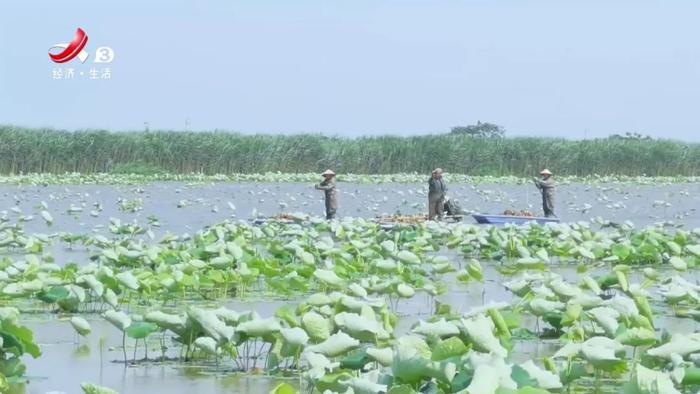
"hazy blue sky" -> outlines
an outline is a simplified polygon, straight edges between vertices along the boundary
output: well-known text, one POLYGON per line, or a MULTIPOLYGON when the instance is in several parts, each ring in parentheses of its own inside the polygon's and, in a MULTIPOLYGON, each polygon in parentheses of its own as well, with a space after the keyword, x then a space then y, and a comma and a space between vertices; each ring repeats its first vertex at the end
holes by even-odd
POLYGON ((143 129, 146 120, 152 129, 185 129, 188 118, 190 130, 222 129, 275 133, 320 132, 334 135, 411 134, 446 131, 452 126, 484 120, 503 125, 510 135, 548 135, 580 138, 629 131, 689 140, 700 140, 700 43, 700 1, 619 1, 609 0, 555 1, 499 0, 469 1, 292 0, 152 1, 58 1, 0 0, 0 124, 65 128, 143 129), (116 53, 109 80, 52 80, 53 67, 73 67, 77 72, 107 65, 92 63, 97 46, 111 46, 116 53), (76 59, 64 65, 53 64, 46 53, 51 45, 70 41, 78 25, 88 33, 90 58, 84 65, 76 59))

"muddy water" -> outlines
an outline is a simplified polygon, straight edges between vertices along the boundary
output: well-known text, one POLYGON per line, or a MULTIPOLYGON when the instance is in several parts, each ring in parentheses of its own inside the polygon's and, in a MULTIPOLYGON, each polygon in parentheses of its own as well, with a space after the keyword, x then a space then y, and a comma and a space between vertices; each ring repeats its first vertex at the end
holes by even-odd
MULTIPOLYGON (((81 393, 80 382, 89 382, 110 387, 121 393, 149 393, 153 394, 188 393, 267 393, 282 380, 263 376, 254 376, 231 373, 230 366, 222 365, 216 366, 213 361, 196 365, 185 365, 172 362, 140 362, 131 365, 133 345, 130 340, 127 346, 129 365, 124 367, 121 345, 121 332, 102 319, 89 319, 93 331, 88 338, 77 339, 68 322, 55 320, 48 320, 44 317, 38 320, 28 319, 25 323, 34 331, 43 353, 39 360, 26 359, 30 383, 24 387, 25 393, 37 394, 51 392, 81 393)), ((149 355, 151 361, 160 356, 157 342, 151 341, 149 355)), ((142 343, 136 357, 140 361, 145 356, 142 343)), ((289 384, 298 385, 298 381, 294 379, 286 379, 289 384)))
MULTIPOLYGON (((110 217, 147 224, 150 214, 158 219, 160 226, 152 228, 157 237, 169 231, 178 234, 195 232, 205 226, 228 218, 249 219, 254 211, 263 216, 283 212, 322 213, 321 195, 305 184, 220 184, 188 185, 176 183, 160 183, 146 186, 0 186, 0 210, 7 210, 5 217, 14 223, 22 215, 33 215, 35 219, 24 224, 26 233, 76 232, 80 233, 97 232, 109 236, 106 226, 110 217), (133 213, 120 210, 117 201, 121 199, 143 199, 143 209, 133 213), (53 227, 47 227, 39 213, 41 201, 45 201, 55 221, 53 227), (68 214, 70 205, 83 207, 83 212, 68 214), (102 208, 97 217, 91 216, 89 212, 98 206, 102 208), (22 213, 12 212, 11 207, 18 207, 22 213)), ((44 354, 38 359, 26 359, 30 383, 17 392, 42 394, 49 392, 80 393, 80 382, 89 382, 110 387, 122 393, 176 394, 181 393, 267 393, 281 379, 231 373, 232 365, 216 364, 213 360, 195 365, 167 362, 141 362, 124 366, 120 332, 97 316, 89 317, 94 332, 87 338, 77 339, 67 320, 48 314, 23 315, 24 321, 34 332, 44 354)), ((658 187, 632 185, 610 189, 573 184, 560 186, 557 197, 559 217, 567 221, 587 220, 595 215, 616 221, 632 220, 638 226, 671 219, 690 227, 700 227, 700 219, 694 209, 698 204, 700 185, 687 184, 658 187)), ((408 184, 365 185, 341 183, 341 216, 372 217, 381 214, 424 212, 426 198, 424 185, 408 184)), ((522 209, 530 206, 538 213, 538 191, 529 186, 478 185, 451 185, 451 195, 459 199, 464 209, 481 212, 500 212, 506 208, 522 209)), ((450 290, 436 299, 452 305, 454 312, 465 312, 486 302, 512 301, 512 296, 501 284, 504 279, 490 264, 484 263, 484 283, 457 284, 453 275, 445 275, 450 290)), ((406 333, 417 320, 430 315, 434 300, 419 292, 413 299, 399 301, 397 312, 401 316, 396 333, 406 333)), ((559 346, 556 341, 516 342, 512 359, 517 362, 539 355, 552 354, 559 346)), ((299 299, 286 301, 255 299, 249 301, 231 300, 224 304, 239 311, 254 309, 264 317, 270 316, 283 303, 298 303, 299 299)), ((71 260, 83 265, 87 260, 87 252, 79 248, 69 249, 56 245, 53 252, 59 265, 71 260)), ((692 332, 698 328, 693 320, 659 316, 660 328, 673 326, 673 332, 692 332)), ((569 280, 576 281, 578 275, 571 266, 552 268, 569 280)), ((149 345, 149 359, 160 356, 158 337, 153 335, 149 345)), ((534 328, 534 317, 523 317, 523 326, 534 328)), ((128 359, 133 359, 133 342, 127 342, 128 359)), ((142 344, 136 354, 137 361, 145 357, 142 344)), ((177 357, 173 346, 165 353, 170 357, 177 357)), ((456 263, 463 260, 459 255, 450 255, 456 263)), ((298 386, 298 380, 285 380, 298 386)))

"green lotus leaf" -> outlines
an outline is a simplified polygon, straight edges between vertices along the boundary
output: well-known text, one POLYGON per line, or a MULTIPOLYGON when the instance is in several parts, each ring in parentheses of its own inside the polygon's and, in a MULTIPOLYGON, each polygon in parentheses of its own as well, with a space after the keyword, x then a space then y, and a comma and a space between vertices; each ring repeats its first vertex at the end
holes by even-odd
POLYGON ((302 316, 302 326, 312 340, 317 342, 325 340, 330 336, 330 329, 331 331, 330 322, 325 318, 316 312, 310 311, 312 312, 308 312, 302 316))
POLYGON ((133 339, 144 339, 157 330, 157 325, 153 323, 147 322, 134 322, 129 326, 127 327, 125 331, 128 336, 133 339))
POLYGON ((85 383, 81 383, 81 387, 84 393, 87 394, 119 394, 118 392, 112 389, 106 387, 94 385, 94 384, 83 382, 85 383))
POLYGON ((89 323, 83 318, 79 316, 75 316, 70 319, 70 323, 77 332, 82 336, 87 336, 91 331, 91 327, 89 323))
POLYGON ((312 346, 308 346, 307 349, 312 352, 322 354, 329 357, 335 357, 343 354, 359 346, 361 344, 358 340, 351 337, 347 334, 343 332, 339 332, 332 335, 322 342, 312 346))
POLYGON ((121 311, 109 310, 102 314, 104 318, 118 329, 121 331, 125 331, 132 323, 131 319, 128 315, 121 311))

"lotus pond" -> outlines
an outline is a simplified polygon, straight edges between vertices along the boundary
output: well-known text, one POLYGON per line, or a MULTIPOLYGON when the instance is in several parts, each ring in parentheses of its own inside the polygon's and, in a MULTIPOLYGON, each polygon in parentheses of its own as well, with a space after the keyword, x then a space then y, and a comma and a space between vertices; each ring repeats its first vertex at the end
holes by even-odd
MULTIPOLYGON (((566 183, 558 191, 558 212, 565 224, 493 227, 464 223, 430 223, 385 230, 370 219, 383 214, 424 212, 427 191, 422 183, 340 183, 341 221, 319 220, 322 196, 301 183, 167 183, 96 185, 21 184, 0 186, 0 321, 2 390, 18 393, 78 392, 229 393, 545 393, 549 392, 652 393, 697 392, 700 388, 700 332, 696 334, 700 299, 696 268, 700 260, 700 223, 695 212, 700 184, 671 183, 658 186, 639 183, 566 183), (298 211, 298 222, 252 225, 248 218, 298 211)), ((451 184, 450 192, 468 211, 499 212, 507 208, 538 208, 538 192, 525 183, 451 184)))

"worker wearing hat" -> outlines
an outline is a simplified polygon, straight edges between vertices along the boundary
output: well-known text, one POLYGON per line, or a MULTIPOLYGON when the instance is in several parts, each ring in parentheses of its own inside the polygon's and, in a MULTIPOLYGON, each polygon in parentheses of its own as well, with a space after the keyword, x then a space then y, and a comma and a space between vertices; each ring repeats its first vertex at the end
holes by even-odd
POLYGON ((545 217, 556 217, 554 210, 554 201, 555 183, 552 177, 552 173, 547 169, 540 171, 541 179, 534 178, 535 185, 540 191, 542 195, 542 199, 543 209, 545 217))
POLYGON ((431 177, 428 182, 429 183, 428 206, 429 213, 428 220, 439 220, 443 214, 445 195, 447 191, 447 186, 442 176, 443 172, 442 168, 436 168, 432 173, 431 177))
POLYGON ((329 169, 328 169, 321 174, 324 178, 322 182, 314 186, 318 190, 324 190, 325 201, 326 219, 330 220, 334 218, 337 210, 337 193, 335 179, 335 172, 329 169))

